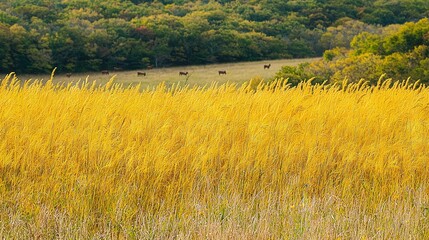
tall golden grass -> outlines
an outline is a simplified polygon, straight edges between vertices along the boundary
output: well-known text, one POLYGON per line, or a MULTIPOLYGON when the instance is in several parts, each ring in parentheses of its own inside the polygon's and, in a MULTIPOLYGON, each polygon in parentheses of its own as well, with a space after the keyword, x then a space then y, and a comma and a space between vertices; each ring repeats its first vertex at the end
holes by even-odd
POLYGON ((395 239, 429 239, 429 89, 422 85, 385 81, 371 87, 362 82, 337 86, 314 85, 303 83, 293 88, 281 83, 209 86, 205 87, 159 87, 141 91, 139 86, 124 88, 112 82, 102 86, 87 82, 64 85, 34 81, 22 84, 12 75, 7 75, 0 85, 0 238, 71 239, 93 238, 130 239, 395 239))

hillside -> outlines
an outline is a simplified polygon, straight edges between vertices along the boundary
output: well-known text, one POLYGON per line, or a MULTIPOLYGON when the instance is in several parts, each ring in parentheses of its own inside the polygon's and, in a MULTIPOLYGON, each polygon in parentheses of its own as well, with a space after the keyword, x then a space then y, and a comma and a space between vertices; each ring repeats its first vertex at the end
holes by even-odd
POLYGON ((127 0, 117 1, 56 0, 52 1, 32 0, 5 0, 0 2, 0 72, 19 72, 23 73, 50 72, 53 67, 58 67, 59 72, 75 72, 98 71, 104 69, 138 69, 152 66, 156 67, 271 59, 321 56, 324 50, 334 47, 346 45, 349 39, 363 31, 375 31, 381 26, 409 21, 415 21, 429 15, 429 2, 424 0, 411 0, 401 1, 385 0, 371 1, 367 0, 353 1, 326 0, 292 1, 281 0, 245 1, 241 0, 201 1, 168 0, 148 1, 127 0))
POLYGON ((410 22, 400 25, 390 25, 380 29, 376 33, 363 32, 354 37, 349 44, 351 49, 345 48, 335 48, 325 51, 323 59, 310 63, 305 63, 298 66, 284 66, 276 75, 277 78, 288 78, 290 82, 296 84, 304 80, 314 78, 314 82, 340 83, 346 79, 350 82, 358 82, 363 80, 373 85, 377 84, 381 76, 398 80, 407 80, 411 82, 419 81, 425 84, 429 84, 429 18, 424 18, 416 22, 410 22))

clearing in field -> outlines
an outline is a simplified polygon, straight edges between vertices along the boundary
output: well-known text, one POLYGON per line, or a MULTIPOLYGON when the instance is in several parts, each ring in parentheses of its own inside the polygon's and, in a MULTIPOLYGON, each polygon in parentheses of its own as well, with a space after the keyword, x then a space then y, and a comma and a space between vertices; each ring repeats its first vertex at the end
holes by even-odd
POLYGON ((161 84, 155 90, 125 89, 109 82, 103 87, 70 85, 59 87, 48 81, 45 85, 38 82, 22 84, 8 76, 0 85, 0 238, 10 239, 216 239, 429 239, 429 89, 423 86, 386 82, 373 87, 360 83, 341 87, 301 84, 294 88, 274 83, 256 86, 216 85, 205 88, 168 88, 161 84))
MULTIPOLYGON (((93 81, 104 84, 109 81, 112 76, 116 75, 115 80, 116 83, 121 83, 125 86, 132 84, 141 84, 142 88, 151 87, 155 87, 161 83, 165 83, 168 86, 180 83, 181 85, 188 84, 192 86, 196 85, 201 86, 209 85, 214 82, 221 84, 226 82, 241 84, 255 77, 259 77, 267 80, 273 77, 280 68, 285 65, 294 66, 304 62, 310 62, 318 60, 320 58, 309 58, 305 59, 294 59, 272 60, 252 62, 247 62, 190 66, 151 69, 149 70, 141 69, 133 71, 118 71, 110 70, 108 75, 101 72, 77 73, 72 73, 69 78, 66 73, 61 73, 57 72, 53 82, 57 83, 84 80, 88 77, 93 81), (180 75, 179 72, 188 72, 188 75, 180 75), (226 71, 226 74, 219 74, 219 71, 226 71), (270 63, 270 68, 263 68, 270 63)), ((46 80, 51 77, 48 75, 30 75, 26 74, 17 76, 23 80, 30 79, 42 79, 46 80)))

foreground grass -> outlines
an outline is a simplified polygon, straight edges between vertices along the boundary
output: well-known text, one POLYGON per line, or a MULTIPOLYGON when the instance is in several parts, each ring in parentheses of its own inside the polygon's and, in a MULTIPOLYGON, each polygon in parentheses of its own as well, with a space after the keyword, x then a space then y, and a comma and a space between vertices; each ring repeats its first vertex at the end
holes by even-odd
POLYGON ((214 85, 207 88, 167 88, 162 84, 155 90, 140 91, 138 87, 125 89, 110 82, 101 88, 90 84, 54 86, 50 80, 45 86, 38 82, 22 84, 9 75, 0 85, 0 211, 0 234, 2 238, 79 239, 83 238, 180 239, 342 239, 429 239, 429 110, 429 89, 406 84, 367 86, 360 84, 344 87, 311 86, 305 83, 293 89, 283 85, 255 86, 214 85))

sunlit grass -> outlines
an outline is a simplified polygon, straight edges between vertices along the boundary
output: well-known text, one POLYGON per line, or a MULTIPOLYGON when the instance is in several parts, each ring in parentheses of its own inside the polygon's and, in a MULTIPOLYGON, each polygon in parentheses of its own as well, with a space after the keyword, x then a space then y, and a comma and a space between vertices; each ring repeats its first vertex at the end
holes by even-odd
MULTIPOLYGON (((309 58, 305 59, 288 59, 244 62, 202 65, 188 66, 155 68, 150 70, 142 69, 131 71, 110 71, 110 75, 103 75, 99 72, 72 73, 71 78, 67 77, 65 72, 57 72, 55 79, 53 79, 54 83, 67 83, 71 81, 85 80, 89 75, 92 82, 94 79, 99 83, 105 84, 113 76, 115 76, 115 82, 124 84, 125 86, 139 84, 144 88, 149 87, 151 88, 163 83, 168 86, 175 84, 187 84, 191 86, 204 86, 209 85, 214 82, 221 84, 230 83, 242 84, 252 78, 256 77, 260 77, 266 80, 273 78, 276 73, 285 65, 291 66, 295 66, 301 63, 315 61, 321 58, 309 58), (190 74, 187 76, 180 76, 178 71, 185 71, 190 74), (218 74, 218 70, 225 70, 228 74, 222 75, 218 74), (137 71, 145 72, 147 76, 138 76, 137 71), (271 64, 270 69, 264 69, 264 64, 271 64)), ((48 75, 26 74, 17 76, 21 79, 42 79, 47 80, 51 77, 48 75)))
POLYGON ((204 89, 200 88, 158 86, 155 90, 140 91, 140 87, 124 88, 110 81, 101 88, 91 82, 58 86, 52 83, 28 82, 22 85, 12 76, 7 76, 0 85, 0 236, 6 238, 73 238, 200 239, 334 239, 338 238, 353 239, 377 238, 390 239, 429 238, 429 187, 429 89, 422 86, 386 82, 372 88, 362 83, 342 87, 302 84, 293 89, 283 84, 213 85, 204 89))

